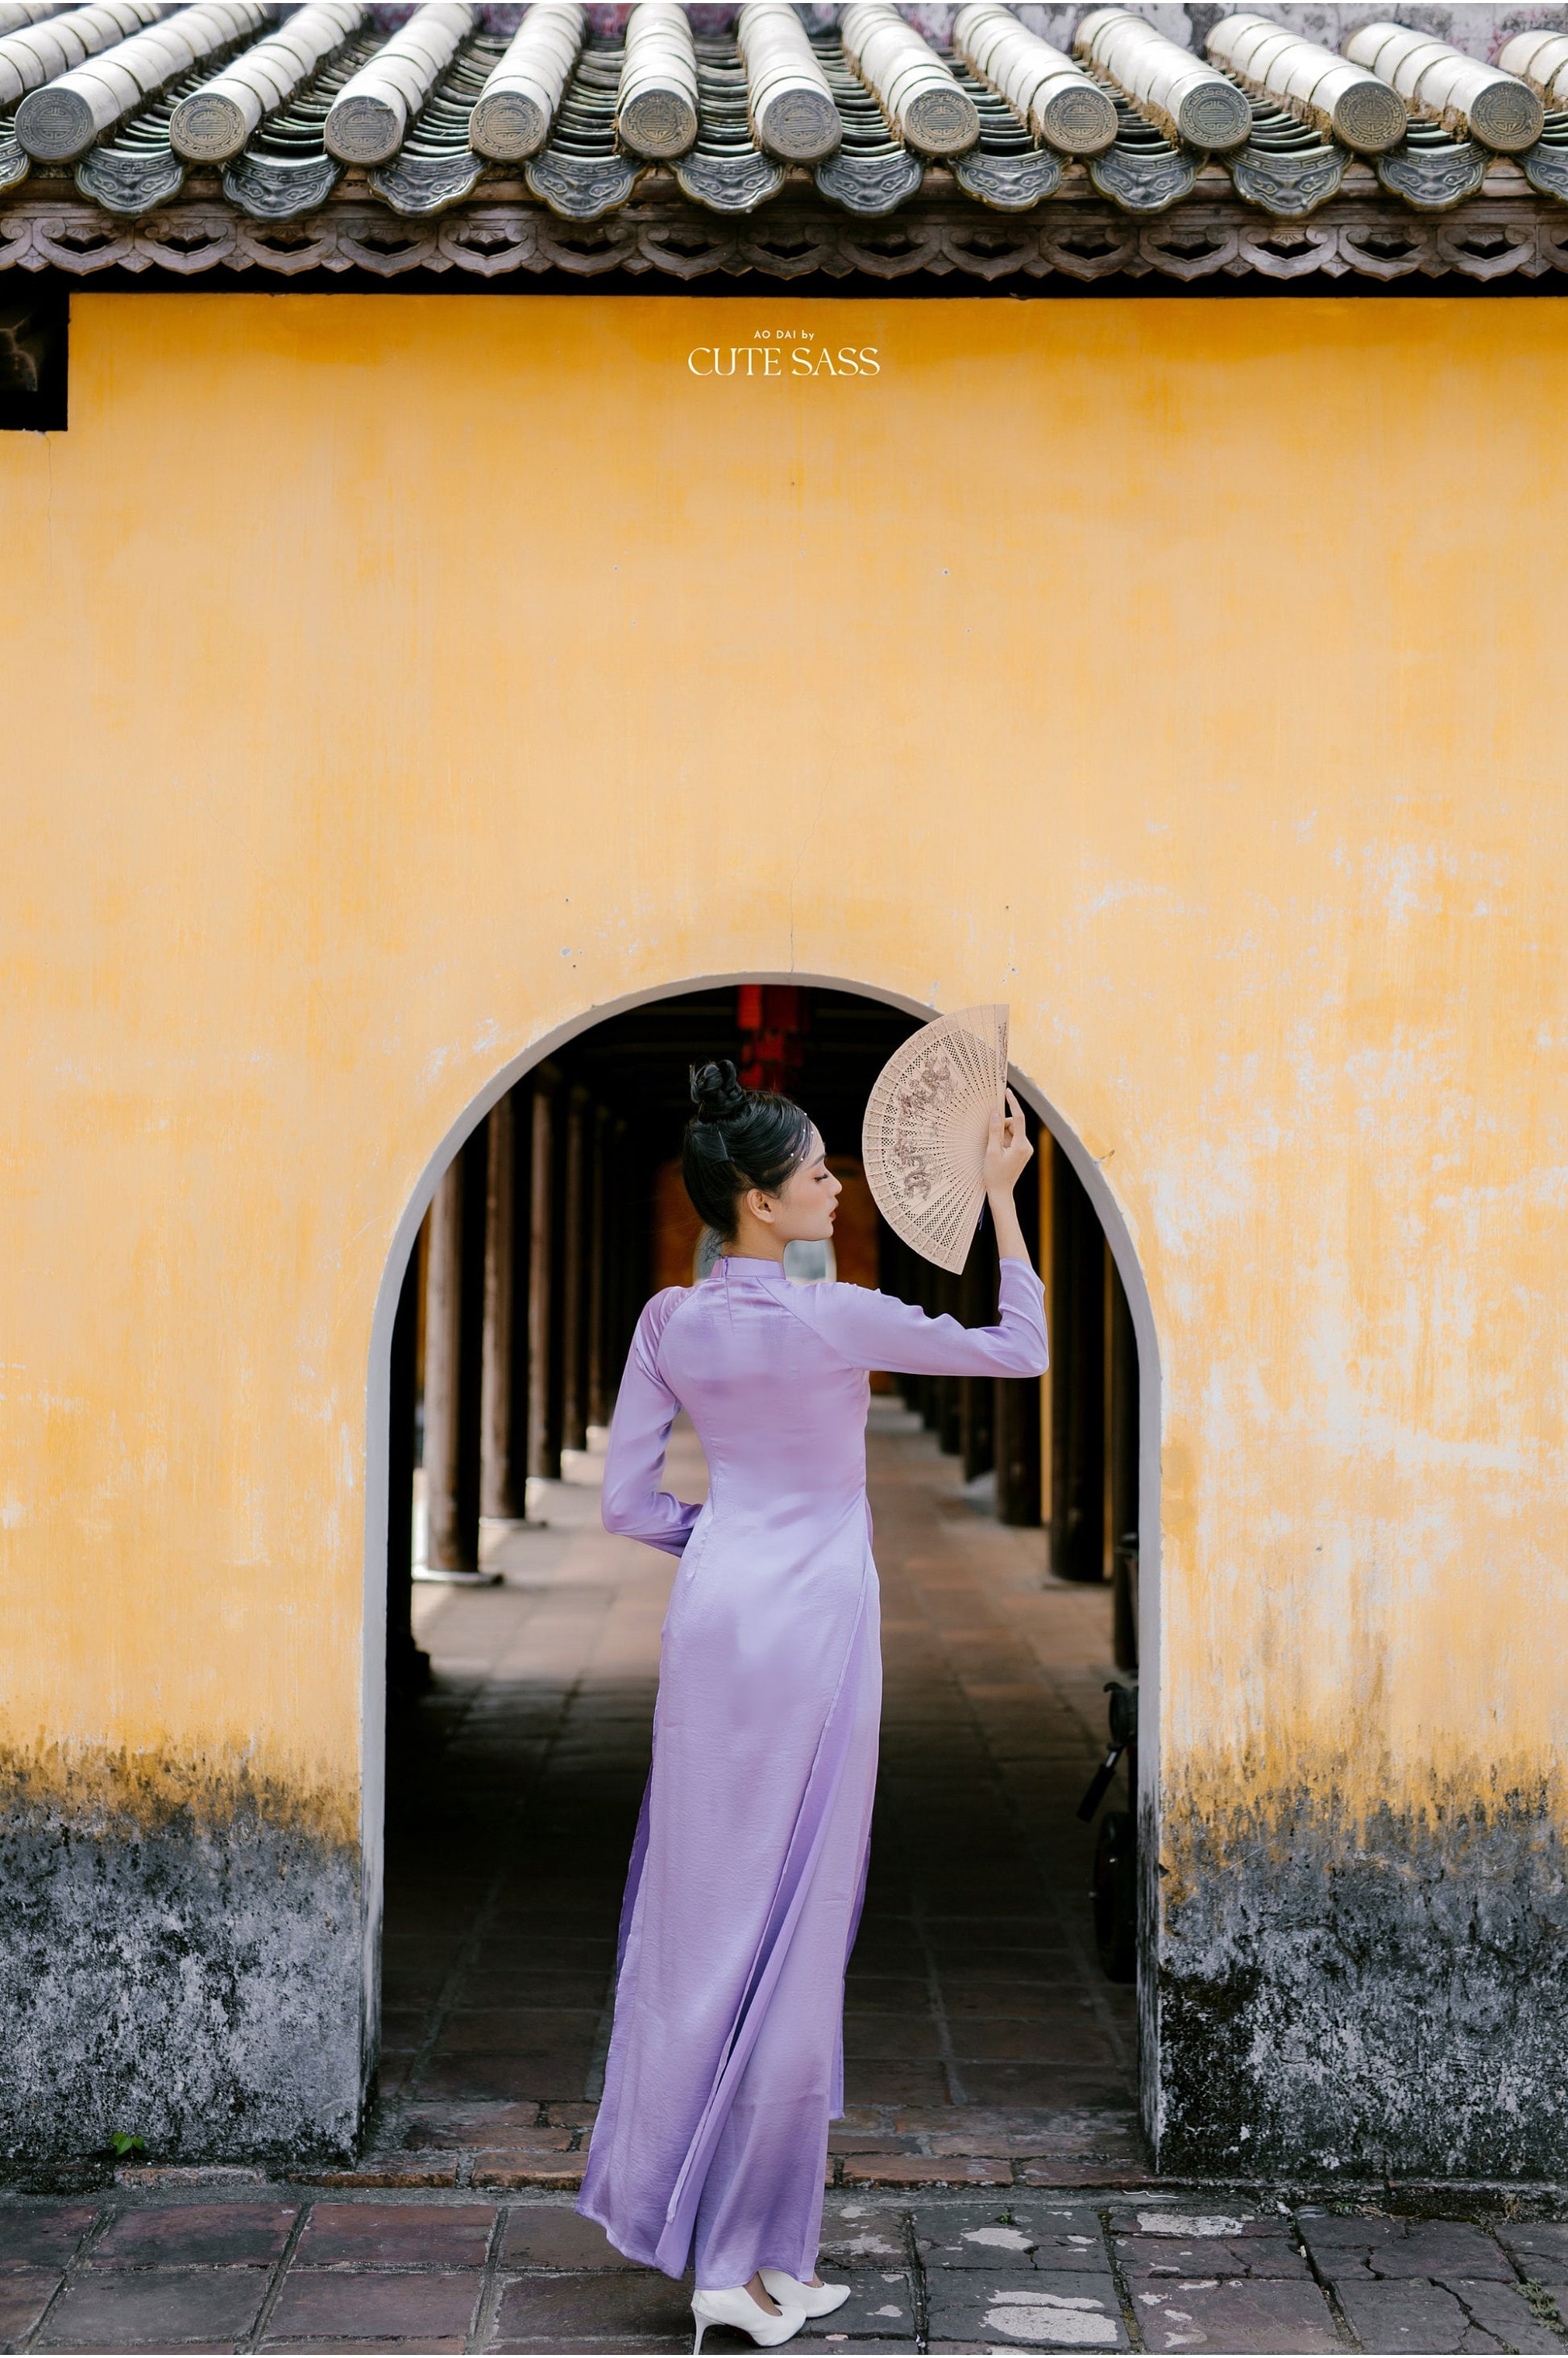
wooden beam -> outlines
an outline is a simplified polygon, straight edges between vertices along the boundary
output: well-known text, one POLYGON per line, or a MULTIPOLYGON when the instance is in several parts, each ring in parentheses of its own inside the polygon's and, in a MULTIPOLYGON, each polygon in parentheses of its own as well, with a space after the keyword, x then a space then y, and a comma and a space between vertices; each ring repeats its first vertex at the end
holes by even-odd
POLYGON ((1225 152, 1245 144, 1251 132, 1251 109, 1244 93, 1230 80, 1143 19, 1118 6, 1093 9, 1077 27, 1074 48, 1104 73, 1169 137, 1206 152, 1225 152))
POLYGON ((469 141, 474 152, 494 160, 517 161, 537 153, 545 145, 587 33, 587 10, 575 0, 535 0, 506 51, 488 78, 470 120, 469 141))
POLYGON ((1061 154, 1076 157, 1100 154, 1114 143, 1119 122, 1112 100, 1077 62, 1023 27, 1011 8, 988 0, 958 8, 954 21, 954 47, 978 74, 998 90, 1038 139, 1061 154))
POLYGON ((699 117, 695 43, 687 10, 675 0, 638 0, 627 25, 624 57, 616 102, 615 129, 622 146, 651 160, 669 160, 685 154, 697 139, 699 117))
POLYGON ((1360 27, 1344 44, 1346 56, 1389 81, 1414 114, 1437 122, 1461 138, 1471 136, 1497 152, 1513 154, 1532 146, 1541 136, 1545 112, 1539 93, 1517 75, 1471 58, 1449 44, 1387 20, 1360 27))
POLYGON ((1523 80, 1550 108, 1568 107, 1568 33, 1536 30, 1517 35, 1500 49, 1497 61, 1498 68, 1523 80))
POLYGON ((1238 12, 1220 20, 1209 34, 1206 47, 1210 59, 1259 95, 1276 99, 1326 136, 1360 154, 1379 154, 1396 145, 1408 130, 1409 114, 1403 99, 1379 75, 1254 12, 1238 12))
POLYGON ((159 16, 159 0, 99 0, 99 4, 51 15, 47 9, 5 24, 0 42, 0 107, 11 107, 29 92, 81 64, 82 60, 121 43, 159 16))
POLYGON ((836 153, 841 142, 842 122, 823 69, 807 38, 797 9, 786 0, 751 0, 740 9, 736 30, 737 45, 747 73, 749 120, 757 146, 786 162, 816 163, 836 153))
POLYGON ((841 10, 840 31, 847 60, 876 98, 892 131, 909 147, 928 158, 938 159, 965 153, 979 139, 979 117, 973 102, 938 56, 888 0, 854 0, 841 10))
POLYGON ((409 126, 465 38, 475 29, 480 11, 466 0, 425 0, 413 16, 345 85, 327 116, 322 137, 328 152, 342 162, 367 165, 384 163, 399 151, 409 126))
MULTIPOLYGON (((60 162, 75 160, 106 133, 193 66, 265 24, 268 10, 256 0, 201 0, 164 20, 152 23, 29 92, 17 108, 15 121, 17 142, 34 159, 60 162)), ((12 40, 38 42, 55 30, 48 22, 26 35, 12 36, 12 40)))
POLYGON ((265 116, 285 103, 333 51, 341 46, 362 24, 369 11, 362 0, 314 0, 297 10, 280 29, 265 37, 175 107, 169 122, 169 142, 174 153, 192 162, 226 162, 240 153, 265 116))

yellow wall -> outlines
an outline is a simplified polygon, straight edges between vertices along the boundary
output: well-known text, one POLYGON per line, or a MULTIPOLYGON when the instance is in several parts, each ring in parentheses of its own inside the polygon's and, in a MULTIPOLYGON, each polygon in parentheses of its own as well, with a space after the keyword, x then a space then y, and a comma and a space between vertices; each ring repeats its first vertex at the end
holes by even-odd
POLYGON ((1333 1771, 1354 1803, 1547 1762, 1568 1693, 1555 1606, 1568 1541, 1560 1378, 1567 676, 1557 587, 1568 538, 1567 325, 1556 302, 957 301, 93 296, 73 297, 70 431, 0 439, 6 717, 1 1652, 5 1742, 253 1770, 330 1831, 357 1821, 366 1358, 392 1234, 438 1143, 501 1067, 589 1005, 719 972, 801 970, 944 1006, 1009 997, 1017 1059, 1096 1155, 1142 1261, 1163 1376, 1164 1769, 1191 1793, 1333 1771), (785 328, 878 354, 880 374, 696 377, 687 353, 785 328))

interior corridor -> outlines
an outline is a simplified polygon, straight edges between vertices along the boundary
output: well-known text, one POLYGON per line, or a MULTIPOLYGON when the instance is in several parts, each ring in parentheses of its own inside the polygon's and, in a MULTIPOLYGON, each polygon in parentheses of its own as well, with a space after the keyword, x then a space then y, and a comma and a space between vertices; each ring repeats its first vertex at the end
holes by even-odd
MULTIPOLYGON (((1095 1955, 1088 1896, 1093 1833, 1074 1813, 1102 1746, 1112 1648, 1110 1587, 1052 1577, 1045 1531, 999 1522, 985 1491, 902 1401, 884 1393, 871 1403, 871 1470, 887 1675, 882 1763, 866 1913, 850 1969, 846 2031, 848 2118, 833 2131, 834 2169, 842 2181, 1098 2182, 1136 2173, 1134 1991, 1106 1980, 1095 1955)), ((530 1524, 487 1525, 483 1558, 503 1585, 416 1590, 416 1633, 435 1668, 431 1692, 396 1704, 390 1762, 382 2098, 372 2146, 406 2181, 450 2173, 473 2185, 568 2184, 578 2176, 602 2073, 620 1893, 646 1763, 669 1560, 599 1528, 597 1449, 566 1453, 561 1480, 529 1482, 530 1524)), ((704 1490, 700 1450, 683 1425, 672 1449, 669 1487, 694 1499, 704 1490)))

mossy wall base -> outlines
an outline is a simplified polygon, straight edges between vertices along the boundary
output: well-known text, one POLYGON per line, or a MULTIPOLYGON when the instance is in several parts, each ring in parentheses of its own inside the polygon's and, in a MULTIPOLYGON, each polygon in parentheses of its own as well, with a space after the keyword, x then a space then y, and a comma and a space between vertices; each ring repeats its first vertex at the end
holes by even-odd
POLYGON ((1335 1791, 1300 1790, 1287 1804, 1238 1809, 1217 1824, 1173 1809, 1166 1818, 1168 1883, 1161 1994, 1162 2169, 1246 2176, 1271 2170, 1296 2176, 1563 2180, 1568 2171, 1568 1861, 1546 1791, 1492 1790, 1477 1786, 1435 1797, 1423 1813, 1384 1808, 1360 1823, 1335 1791))
POLYGON ((365 2052, 361 1964, 362 1913, 358 1855, 300 1823, 286 1823, 240 1781, 189 1775, 163 1780, 162 1807, 132 1812, 103 1793, 102 1779, 67 1779, 62 1791, 29 1792, 27 1779, 11 1779, 0 1821, 0 1886, 6 1895, 0 1955, 0 2160, 34 2167, 103 2151, 116 2131, 141 2136, 157 2158, 301 2164, 346 2154, 359 2125, 365 2052))

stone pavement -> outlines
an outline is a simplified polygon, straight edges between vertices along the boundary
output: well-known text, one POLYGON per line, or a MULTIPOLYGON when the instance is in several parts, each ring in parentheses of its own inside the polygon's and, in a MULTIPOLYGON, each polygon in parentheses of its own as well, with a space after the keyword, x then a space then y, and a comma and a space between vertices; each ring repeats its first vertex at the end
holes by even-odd
MULTIPOLYGON (((912 2198, 871 2190, 828 2195, 823 2264, 853 2287, 849 2305, 803 2331, 801 2344, 838 2354, 1140 2349, 1153 2352, 1562 2352, 1568 2295, 1568 2223, 1431 2222, 1188 2194, 922 2192, 912 2198)), ((622 2262, 560 2193, 485 2198, 475 2191, 369 2193, 235 2184, 176 2190, 136 2184, 93 2200, 0 2200, 0 2344, 41 2352, 675 2353, 690 2349, 689 2289, 622 2262)), ((714 2353, 752 2348, 741 2335, 713 2329, 714 2353)))

